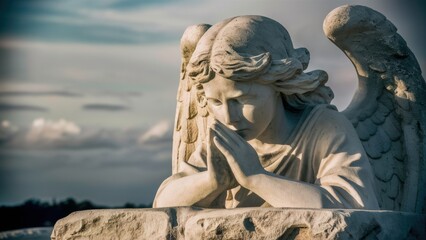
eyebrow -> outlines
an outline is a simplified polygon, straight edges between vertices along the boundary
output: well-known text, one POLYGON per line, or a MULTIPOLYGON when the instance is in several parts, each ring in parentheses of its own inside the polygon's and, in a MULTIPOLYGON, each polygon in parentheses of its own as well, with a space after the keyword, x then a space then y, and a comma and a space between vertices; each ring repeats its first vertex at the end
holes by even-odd
MULTIPOLYGON (((229 99, 232 99, 239 98, 243 96, 256 96, 256 94, 250 93, 252 89, 253 85, 253 83, 251 80, 249 87, 245 89, 241 89, 235 90, 233 95, 229 96, 228 100, 229 99)), ((206 96, 207 99, 218 99, 213 97, 208 97, 206 96)))

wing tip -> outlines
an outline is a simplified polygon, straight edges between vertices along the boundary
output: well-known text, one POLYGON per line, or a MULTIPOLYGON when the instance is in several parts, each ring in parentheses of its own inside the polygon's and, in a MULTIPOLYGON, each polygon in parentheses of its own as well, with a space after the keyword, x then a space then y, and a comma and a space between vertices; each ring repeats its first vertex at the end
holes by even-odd
POLYGON ((323 30, 325 34, 329 39, 333 40, 336 38, 344 37, 355 32, 363 32, 371 30, 380 31, 396 31, 396 27, 389 21, 387 21, 386 17, 382 14, 368 7, 360 5, 344 5, 334 9, 328 14, 324 20, 323 25, 323 30))

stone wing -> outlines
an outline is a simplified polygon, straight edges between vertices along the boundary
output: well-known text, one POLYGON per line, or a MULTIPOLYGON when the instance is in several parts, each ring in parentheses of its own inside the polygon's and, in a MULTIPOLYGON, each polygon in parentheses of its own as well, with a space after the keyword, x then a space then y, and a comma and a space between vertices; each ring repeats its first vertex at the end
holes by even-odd
POLYGON ((206 105, 198 101, 199 96, 199 92, 187 74, 187 66, 192 55, 199 40, 211 25, 201 24, 188 27, 185 31, 181 39, 181 52, 182 58, 181 71, 177 97, 177 103, 173 139, 172 162, 172 172, 174 174, 180 171, 182 166, 181 161, 186 162, 194 151, 197 145, 201 143, 206 129, 206 122, 207 112, 206 105))
POLYGON ((424 212, 426 167, 425 121, 426 117, 426 85, 417 61, 404 40, 397 32, 396 27, 381 14, 369 8, 362 6, 350 6, 346 5, 335 9, 329 13, 324 22, 324 31, 328 38, 334 43, 350 58, 356 69, 359 80, 358 88, 349 106, 343 112, 353 124, 369 158, 376 177, 377 196, 382 209, 415 212, 424 212))

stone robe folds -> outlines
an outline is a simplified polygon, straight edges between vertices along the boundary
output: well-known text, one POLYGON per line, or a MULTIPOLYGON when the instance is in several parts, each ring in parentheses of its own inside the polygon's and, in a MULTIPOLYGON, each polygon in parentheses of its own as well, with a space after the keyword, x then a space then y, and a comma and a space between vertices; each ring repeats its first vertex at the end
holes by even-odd
MULTIPOLYGON (((301 119, 288 140, 289 145, 276 145, 265 153, 258 153, 260 161, 266 170, 285 177, 290 180, 299 181, 317 185, 341 208, 379 209, 374 189, 374 176, 366 154, 357 134, 352 125, 344 116, 327 105, 319 105, 312 108, 307 108, 302 115, 301 119)), ((268 203, 254 193, 239 186, 219 196, 210 207, 228 208, 245 207, 271 207, 268 203)), ((204 151, 198 148, 189 159, 188 164, 200 171, 206 170, 206 163, 204 151)), ((160 191, 174 176, 165 180, 159 190, 160 191)))

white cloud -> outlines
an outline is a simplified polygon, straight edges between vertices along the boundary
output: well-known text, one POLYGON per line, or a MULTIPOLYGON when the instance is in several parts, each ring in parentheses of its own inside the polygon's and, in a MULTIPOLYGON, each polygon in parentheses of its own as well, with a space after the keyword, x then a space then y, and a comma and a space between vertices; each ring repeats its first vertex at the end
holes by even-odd
POLYGON ((141 130, 136 128, 126 129, 112 128, 90 127, 82 127, 71 121, 63 119, 56 120, 52 120, 40 118, 34 120, 30 126, 18 128, 5 119, 0 126, 0 146, 6 146, 10 149, 40 149, 49 150, 72 149, 121 148, 136 146, 138 143, 138 138, 141 134, 141 130))
MULTIPOLYGON (((144 131, 139 128, 132 128, 124 129, 81 126, 71 121, 64 119, 54 120, 42 118, 38 118, 34 120, 30 126, 19 128, 7 120, 0 121, 0 146, 6 146, 11 149, 41 149, 54 151, 64 149, 97 149, 102 148, 125 149, 142 146, 149 148, 153 146, 168 145, 172 143, 172 131, 171 122, 167 120, 163 120, 144 131)), ((153 158, 164 158, 164 154, 170 154, 171 152, 157 154, 159 153, 152 154, 153 158)))
POLYGON ((32 125, 29 131, 26 135, 26 138, 29 143, 35 143, 39 141, 55 141, 63 139, 69 136, 75 136, 81 134, 81 128, 76 124, 72 122, 62 119, 56 121, 46 120, 42 118, 34 120, 32 125))
POLYGON ((2 130, 4 127, 6 129, 10 127, 10 122, 6 120, 4 120, 1 122, 1 126, 2 130))
POLYGON ((160 141, 166 139, 170 139, 171 137, 171 125, 170 121, 166 120, 163 120, 153 126, 147 131, 139 137, 139 142, 143 144, 144 143, 150 143, 160 141))

